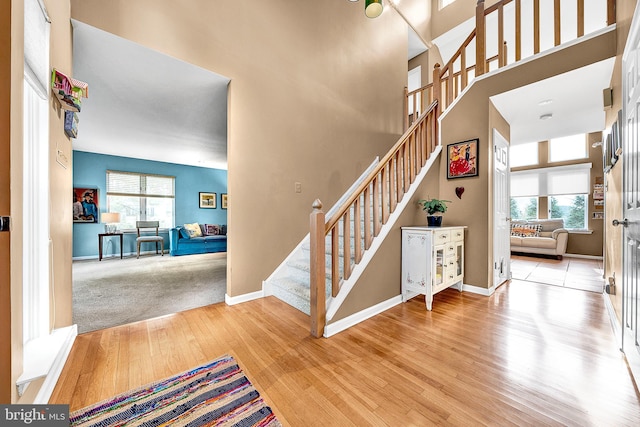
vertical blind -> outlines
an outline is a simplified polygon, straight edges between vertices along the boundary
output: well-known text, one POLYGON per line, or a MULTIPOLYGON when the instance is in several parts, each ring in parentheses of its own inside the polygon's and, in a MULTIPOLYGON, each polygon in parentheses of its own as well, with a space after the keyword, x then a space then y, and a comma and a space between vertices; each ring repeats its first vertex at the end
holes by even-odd
POLYGON ((511 172, 511 197, 524 197, 587 194, 590 192, 590 175, 591 163, 581 163, 572 165, 542 168, 511 172))

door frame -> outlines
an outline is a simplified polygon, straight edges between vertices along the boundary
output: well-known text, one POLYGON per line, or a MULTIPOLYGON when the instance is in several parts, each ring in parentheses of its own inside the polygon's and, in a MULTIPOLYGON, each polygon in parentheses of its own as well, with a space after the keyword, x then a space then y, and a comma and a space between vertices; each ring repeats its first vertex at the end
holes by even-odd
POLYGON ((496 185, 496 175, 497 168, 500 164, 496 161, 495 156, 499 143, 506 147, 507 155, 505 160, 506 164, 506 187, 504 196, 508 202, 510 195, 510 178, 509 147, 509 142, 495 127, 492 131, 492 140, 493 154, 494 158, 492 171, 493 175, 492 202, 493 214, 493 238, 492 261, 492 287, 495 289, 511 278, 510 259, 510 242, 508 234, 505 242, 502 242, 502 246, 508 248, 505 253, 502 254, 502 258, 497 254, 499 237, 498 233, 505 221, 510 223, 510 218, 508 212, 506 217, 498 217, 495 213, 497 212, 496 205, 497 196, 496 185), (503 280, 498 282, 496 279, 496 271, 498 267, 499 262, 504 272, 503 280))

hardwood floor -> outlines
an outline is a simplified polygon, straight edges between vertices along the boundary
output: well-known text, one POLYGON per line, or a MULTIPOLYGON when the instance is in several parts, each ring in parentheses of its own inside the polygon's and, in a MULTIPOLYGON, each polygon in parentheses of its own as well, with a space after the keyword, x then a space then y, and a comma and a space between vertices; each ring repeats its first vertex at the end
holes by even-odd
POLYGON ((640 398, 614 339, 602 295, 565 288, 515 280, 500 287, 491 298, 448 289, 435 296, 433 311, 428 313, 420 296, 328 339, 310 338, 307 316, 272 297, 232 306, 217 304, 143 322, 79 335, 49 403, 69 403, 72 411, 127 390, 183 371, 225 354, 233 355, 284 426, 330 426, 521 425, 637 426, 640 419, 640 398))

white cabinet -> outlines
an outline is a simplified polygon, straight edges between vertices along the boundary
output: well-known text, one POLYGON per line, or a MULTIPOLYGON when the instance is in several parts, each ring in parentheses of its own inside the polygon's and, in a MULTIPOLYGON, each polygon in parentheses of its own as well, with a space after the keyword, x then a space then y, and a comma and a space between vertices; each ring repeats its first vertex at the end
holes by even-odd
POLYGON ((464 268, 464 225, 455 227, 402 227, 402 290, 403 302, 420 294, 425 294, 426 308, 432 310, 433 295, 447 288, 456 285, 461 292, 463 282, 464 268))

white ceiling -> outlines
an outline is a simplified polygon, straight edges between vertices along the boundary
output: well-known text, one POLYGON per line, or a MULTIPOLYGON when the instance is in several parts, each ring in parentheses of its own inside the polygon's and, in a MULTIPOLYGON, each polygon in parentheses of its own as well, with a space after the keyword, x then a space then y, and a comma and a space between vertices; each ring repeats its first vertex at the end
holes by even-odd
POLYGON ((89 84, 89 97, 83 100, 82 109, 79 114, 78 138, 72 141, 74 150, 220 169, 227 169, 227 91, 229 79, 147 48, 80 22, 73 20, 74 36, 74 77, 89 84))
POLYGON ((585 133, 601 131, 605 129, 605 112, 603 102, 603 89, 609 88, 615 59, 611 58, 591 65, 494 96, 490 98, 509 124, 511 129, 511 144, 542 141, 554 138, 585 133), (539 118, 549 114, 553 117, 546 119, 539 118))

